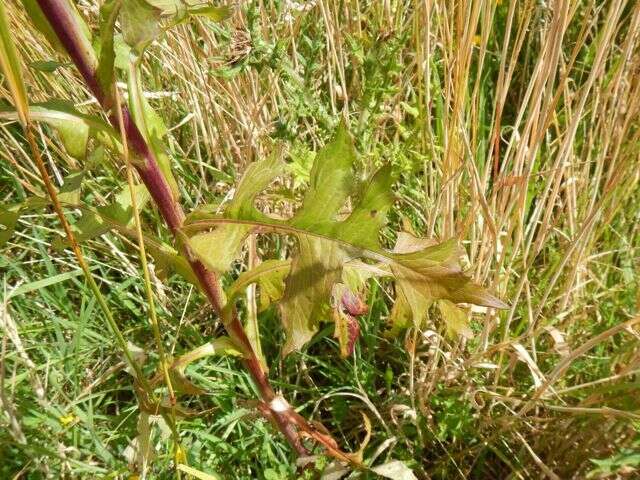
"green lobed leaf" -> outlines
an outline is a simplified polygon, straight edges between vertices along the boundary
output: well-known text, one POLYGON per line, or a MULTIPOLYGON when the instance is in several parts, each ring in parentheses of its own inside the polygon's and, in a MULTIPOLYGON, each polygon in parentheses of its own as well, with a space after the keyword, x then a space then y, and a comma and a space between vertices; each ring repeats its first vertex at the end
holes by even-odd
POLYGON ((296 227, 313 229, 314 226, 323 225, 335 220, 339 210, 343 207, 351 192, 355 180, 353 172, 353 165, 356 159, 356 153, 350 136, 344 124, 341 124, 331 142, 326 145, 317 155, 310 174, 310 183, 301 208, 296 214, 291 223, 296 227))
MULTIPOLYGON (((190 246, 196 255, 208 268, 220 273, 226 272, 234 260, 239 257, 242 246, 252 227, 244 225, 220 225, 214 231, 198 234, 190 239, 190 246)), ((269 185, 282 171, 282 162, 277 154, 273 154, 266 159, 254 163, 249 166, 240 181, 233 198, 225 210, 225 214, 238 218, 260 218, 264 217, 253 205, 257 195, 269 185)))
MULTIPOLYGON (((396 298, 390 319, 392 326, 392 331, 396 333, 412 325, 421 326, 426 316, 427 311, 433 300, 429 293, 422 291, 417 273, 398 265, 392 265, 392 272, 396 279, 396 298), (406 270, 409 270, 408 277, 406 270)), ((393 252, 400 254, 407 254, 419 252, 437 244, 434 240, 426 239, 419 239, 405 232, 399 232, 393 252)), ((450 246, 456 246, 451 242, 450 246)))
POLYGON ((334 224, 331 233, 327 232, 331 237, 339 239, 347 243, 354 243, 364 248, 376 249, 380 247, 378 237, 380 230, 387 222, 387 215, 393 203, 391 192, 392 185, 395 180, 391 170, 391 166, 385 166, 376 172, 366 185, 362 198, 349 216, 345 221, 334 224))
MULTIPOLYGON (((298 251, 292 256, 291 270, 285 282, 285 291, 279 306, 286 337, 283 354, 299 349, 318 331, 320 322, 332 320, 330 305, 332 287, 341 279, 344 266, 360 256, 373 260, 384 266, 375 268, 377 275, 386 275, 385 264, 390 267, 390 272, 396 280, 397 303, 392 314, 397 327, 406 326, 411 320, 417 325, 421 324, 429 307, 434 301, 442 299, 455 303, 473 303, 502 309, 506 305, 463 274, 459 261, 461 252, 454 240, 440 244, 401 233, 395 251, 389 252, 380 245, 378 236, 393 201, 390 191, 394 179, 389 168, 382 168, 372 176, 360 192, 354 186, 353 165, 356 159, 354 147, 346 129, 342 125, 331 142, 318 153, 310 177, 310 185, 299 211, 288 221, 273 219, 259 212, 253 205, 255 197, 270 182, 264 182, 252 171, 246 171, 233 203, 224 212, 222 218, 205 214, 188 220, 184 233, 218 226, 215 231, 194 236, 191 241, 192 247, 208 265, 217 265, 219 252, 231 247, 234 259, 238 253, 241 240, 252 228, 292 235, 298 239, 298 251), (354 204, 349 213, 346 207, 350 198, 354 204)), ((282 166, 276 163, 265 168, 265 163, 259 162, 253 166, 259 173, 264 167, 269 180, 278 175, 282 166)), ((228 267, 229 257, 216 267, 228 267)))
MULTIPOLYGON (((322 239, 297 233, 298 251, 293 258, 291 272, 286 281, 285 293, 279 306, 286 337, 283 355, 302 348, 318 330, 320 321, 331 321, 330 299, 333 286, 341 279, 343 265, 348 258, 347 252, 330 238, 361 239, 370 245, 369 236, 373 230, 377 236, 379 225, 363 225, 359 220, 369 206, 364 203, 375 197, 376 207, 386 211, 381 199, 367 189, 361 202, 344 221, 337 221, 338 215, 352 194, 355 181, 353 167, 357 158, 355 148, 346 126, 342 122, 333 138, 317 155, 310 173, 310 184, 301 208, 290 222, 292 226, 303 230, 308 229, 324 235, 330 239, 322 239)), ((377 190, 380 178, 371 181, 370 186, 377 190)))
MULTIPOLYGON (((335 281, 339 276, 331 266, 334 261, 338 268, 343 268, 340 259, 344 262, 357 255, 389 265, 396 283, 397 299, 392 317, 397 321, 402 320, 402 324, 396 324, 397 329, 406 327, 411 320, 417 325, 421 324, 428 308, 434 301, 443 298, 456 303, 473 303, 494 308, 506 308, 505 304, 463 274, 458 261, 460 252, 455 241, 444 242, 414 253, 394 253, 379 249, 366 249, 354 244, 346 244, 343 240, 327 238, 324 234, 293 227, 286 222, 266 218, 261 220, 212 218, 197 220, 185 226, 186 233, 203 228, 223 224, 234 224, 246 228, 250 226, 259 227, 265 232, 270 231, 295 235, 304 240, 301 248, 311 252, 310 256, 295 256, 293 261, 301 262, 295 268, 302 273, 292 278, 294 268, 290 275, 292 288, 288 300, 301 303, 294 306, 326 314, 326 309, 306 299, 296 300, 303 290, 321 289, 328 275, 333 275, 328 280, 335 281), (324 265, 308 261, 312 257, 324 257, 324 265), (311 251, 316 245, 322 251, 311 251)), ((310 332, 318 327, 313 323, 295 319, 293 324, 285 324, 285 328, 299 328, 298 342, 303 338, 309 338, 310 332)), ((383 269, 379 269, 382 276, 386 273, 383 269)), ((312 299, 316 292, 311 292, 312 299)))
POLYGON ((437 244, 431 240, 419 239, 406 232, 400 232, 392 257, 391 268, 395 278, 398 296, 402 296, 411 310, 414 324, 418 326, 422 324, 428 308, 433 301, 441 299, 448 300, 454 303, 469 303, 496 308, 507 308, 506 304, 475 283, 463 273, 459 262, 462 252, 454 239, 437 244))
POLYGON ((301 349, 313 336, 319 329, 320 321, 331 321, 330 299, 332 286, 341 279, 341 269, 346 257, 344 253, 336 243, 329 240, 320 239, 304 235, 298 235, 299 252, 293 257, 290 275, 286 278, 284 295, 279 305, 281 319, 286 335, 286 340, 283 349, 283 355, 287 355, 293 351, 301 349))
MULTIPOLYGON (((298 254, 294 256, 280 308, 283 324, 287 337, 284 349, 285 354, 302 347, 316 332, 321 319, 330 319, 329 301, 332 287, 340 278, 344 255, 334 242, 301 234, 297 236, 299 248, 298 254)), ((338 130, 333 141, 318 153, 311 175, 310 185, 300 210, 290 222, 298 229, 315 229, 329 234, 338 230, 334 223, 340 209, 345 205, 354 184, 353 166, 356 156, 348 131, 343 127, 338 130)), ((191 239, 190 244, 195 253, 211 268, 217 271, 225 271, 238 254, 243 241, 252 227, 241 225, 224 225, 211 232, 197 235, 191 239)), ((225 211, 225 215, 234 218, 269 219, 255 209, 253 203, 257 194, 268 186, 275 177, 283 172, 284 165, 275 154, 269 159, 251 165, 241 180, 233 200, 225 211)), ((345 236, 355 236, 354 228, 358 227, 355 220, 363 211, 357 210, 352 220, 342 225, 348 232, 345 236)))

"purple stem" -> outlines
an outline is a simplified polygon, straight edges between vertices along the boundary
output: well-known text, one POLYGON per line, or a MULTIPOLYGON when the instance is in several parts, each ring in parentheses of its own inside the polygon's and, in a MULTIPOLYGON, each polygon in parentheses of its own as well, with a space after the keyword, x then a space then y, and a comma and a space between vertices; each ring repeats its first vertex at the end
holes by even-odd
MULTIPOLYGON (((112 95, 103 91, 95 74, 97 62, 91 46, 85 38, 67 0, 38 0, 39 6, 62 44, 79 70, 89 88, 105 111, 109 112, 115 103, 112 95)), ((170 187, 160 169, 152 151, 134 122, 127 108, 123 106, 122 115, 127 144, 138 159, 134 165, 164 219, 172 233, 176 235, 182 226, 185 217, 182 209, 174 197, 170 187)), ((235 309, 231 321, 226 327, 229 334, 250 356, 243 361, 259 390, 263 401, 268 404, 275 398, 275 394, 238 317, 235 309)), ((190 251, 187 244, 181 247, 206 295, 217 313, 221 314, 223 306, 220 283, 215 273, 207 269, 190 251)), ((273 418, 281 431, 298 454, 303 456, 308 454, 293 423, 282 413, 273 411, 273 418)), ((119 131, 118 115, 112 112, 108 116, 115 129, 119 131)))

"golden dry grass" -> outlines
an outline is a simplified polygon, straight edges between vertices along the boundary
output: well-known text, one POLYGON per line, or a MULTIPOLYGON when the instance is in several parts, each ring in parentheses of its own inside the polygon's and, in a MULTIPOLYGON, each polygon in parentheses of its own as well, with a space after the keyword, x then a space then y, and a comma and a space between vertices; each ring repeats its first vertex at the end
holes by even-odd
MULTIPOLYGON (((357 396, 375 423, 373 445, 414 460, 413 469, 420 478, 583 478, 596 467, 589 459, 606 459, 639 448, 637 374, 640 364, 637 293, 640 243, 640 128, 640 3, 632 1, 508 1, 462 0, 457 2, 321 0, 306 3, 263 1, 241 2, 231 20, 218 26, 201 19, 174 29, 152 48, 144 65, 144 91, 171 131, 167 138, 186 209, 221 201, 240 172, 272 149, 271 137, 287 141, 293 163, 304 166, 306 156, 323 144, 341 117, 348 120, 362 156, 362 172, 388 161, 402 172, 395 221, 431 238, 459 237, 466 249, 470 271, 478 282, 492 287, 511 307, 505 312, 472 311, 473 339, 449 340, 434 319, 421 330, 412 329, 395 342, 409 352, 400 364, 371 353, 372 370, 382 372, 393 362, 394 380, 390 389, 374 383, 342 390, 339 374, 293 374, 291 368, 275 366, 286 388, 312 404, 323 395, 335 402, 345 391, 357 396)), ((30 350, 42 365, 57 347, 51 335, 30 337, 34 320, 22 315, 38 306, 39 297, 24 297, 16 311, 5 305, 26 348, 21 351, 12 335, 5 335, 3 354, 4 385, 12 394, 2 398, 7 418, 19 438, 22 403, 35 394, 22 377, 30 350)), ((0 250, 4 263, 17 262, 2 275, 8 291, 19 283, 18 273, 46 254, 62 272, 74 269, 71 255, 50 249, 55 223, 43 212, 23 219, 16 237, 0 250)), ((3 204, 12 204, 43 188, 28 150, 13 123, 0 124, 0 192, 3 204)), ((52 73, 25 68, 32 102, 65 97, 90 112, 96 107, 71 66, 65 64, 52 73)), ((55 54, 32 28, 19 4, 7 5, 23 63, 64 58, 55 54)), ((115 234, 90 242, 92 264, 113 264, 125 279, 139 276, 126 249, 127 242, 115 234)), ((200 309, 183 285, 170 285, 159 295, 175 313, 190 311, 179 327, 200 328, 200 309)), ((81 165, 65 153, 56 137, 43 128, 40 140, 55 180, 81 165)), ((93 462, 83 441, 80 456, 72 462, 63 455, 47 467, 49 453, 36 455, 25 471, 67 472, 70 477, 87 473, 75 463, 93 462)), ((362 432, 359 412, 346 416, 344 432, 328 407, 319 413, 332 431, 353 447, 362 432)), ((85 193, 97 204, 105 202, 113 188, 108 169, 93 171, 85 193)), ((47 401, 68 412, 74 396, 44 380, 47 401)), ((114 366, 114 358, 98 354, 85 364, 95 378, 114 366)), ((96 25, 97 5, 82 0, 78 7, 91 25, 96 25)), ((241 472, 242 478, 267 478, 258 461, 241 472)), ((116 471, 121 459, 95 461, 107 471, 116 471)), ((66 432, 58 442, 74 442, 87 433, 66 432)), ((179 343, 177 324, 165 316, 171 338, 179 343)), ((329 369, 340 369, 340 361, 331 359, 329 369)), ((35 270, 33 280, 52 273, 35 270)), ((295 361, 300 367, 311 361, 304 356, 295 361)), ((11 475, 21 460, 12 461, 11 475)))

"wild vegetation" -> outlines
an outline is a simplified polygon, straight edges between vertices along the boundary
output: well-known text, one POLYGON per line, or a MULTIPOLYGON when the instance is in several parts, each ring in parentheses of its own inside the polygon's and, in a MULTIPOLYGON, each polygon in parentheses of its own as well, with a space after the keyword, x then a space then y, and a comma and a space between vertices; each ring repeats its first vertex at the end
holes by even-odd
POLYGON ((223 5, 185 0, 23 0, 0 4, 0 145, 0 269, 2 276, 0 379, 0 477, 7 478, 226 478, 276 480, 294 478, 625 478, 640 473, 640 400, 637 395, 640 352, 638 273, 640 266, 640 3, 631 1, 406 1, 262 0, 223 5))

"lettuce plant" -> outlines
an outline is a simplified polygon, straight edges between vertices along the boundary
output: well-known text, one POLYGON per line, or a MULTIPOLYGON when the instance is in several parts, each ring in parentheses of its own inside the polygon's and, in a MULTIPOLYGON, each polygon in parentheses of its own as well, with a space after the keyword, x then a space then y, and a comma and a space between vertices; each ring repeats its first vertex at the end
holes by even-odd
MULTIPOLYGON (((142 183, 115 195, 115 204, 97 209, 83 209, 83 217, 75 227, 75 235, 80 242, 113 228, 130 235, 131 212, 152 200, 174 239, 172 247, 145 235, 144 247, 161 267, 179 273, 201 290, 223 323, 229 337, 218 338, 170 362, 163 377, 146 379, 138 368, 136 383, 141 408, 153 413, 161 407, 174 414, 180 411, 176 395, 196 395, 203 392, 185 377, 185 367, 194 360, 223 351, 238 354, 260 393, 258 410, 279 429, 299 456, 308 456, 315 443, 340 461, 361 465, 361 454, 344 454, 335 440, 299 415, 271 386, 257 328, 245 328, 235 299, 251 284, 258 284, 262 308, 276 302, 285 336, 283 356, 299 350, 318 332, 321 322, 333 321, 343 356, 349 355, 358 339, 360 316, 367 308, 359 294, 368 278, 384 276, 395 283, 396 300, 391 315, 397 329, 410 324, 420 328, 431 305, 437 305, 452 334, 464 332, 466 315, 456 304, 467 303, 502 309, 505 304, 465 276, 460 265, 461 251, 454 239, 439 243, 400 232, 394 249, 385 248, 378 239, 393 205, 392 187, 395 179, 390 167, 383 167, 361 183, 356 181, 355 170, 357 155, 346 124, 341 124, 330 141, 315 157, 306 194, 290 219, 276 218, 255 207, 256 198, 286 171, 278 152, 249 166, 236 187, 233 198, 220 213, 202 209, 185 214, 180 202, 178 183, 172 172, 162 139, 162 128, 141 93, 140 70, 146 48, 169 27, 188 20, 194 14, 221 21, 229 13, 225 7, 191 6, 180 1, 108 0, 100 7, 99 54, 95 51, 86 27, 74 6, 66 0, 23 0, 24 7, 54 48, 69 56, 104 113, 104 117, 83 114, 65 102, 55 101, 29 106, 15 72, 16 59, 4 24, 3 70, 11 83, 16 111, 0 113, 5 118, 17 118, 28 128, 30 121, 44 121, 57 128, 68 152, 82 156, 90 136, 120 155, 133 166, 142 183), (244 244, 250 234, 288 236, 295 241, 296 247, 288 260, 270 259, 241 274, 225 291, 220 280, 240 256, 244 244), (129 97, 125 106, 116 87, 114 36, 118 27, 130 50, 127 77, 129 97), (169 405, 154 403, 147 390, 159 387, 164 382, 169 392, 169 405)), ((55 204, 69 196, 64 190, 50 192, 55 204)), ((22 209, 13 212, 12 226, 22 209)))

